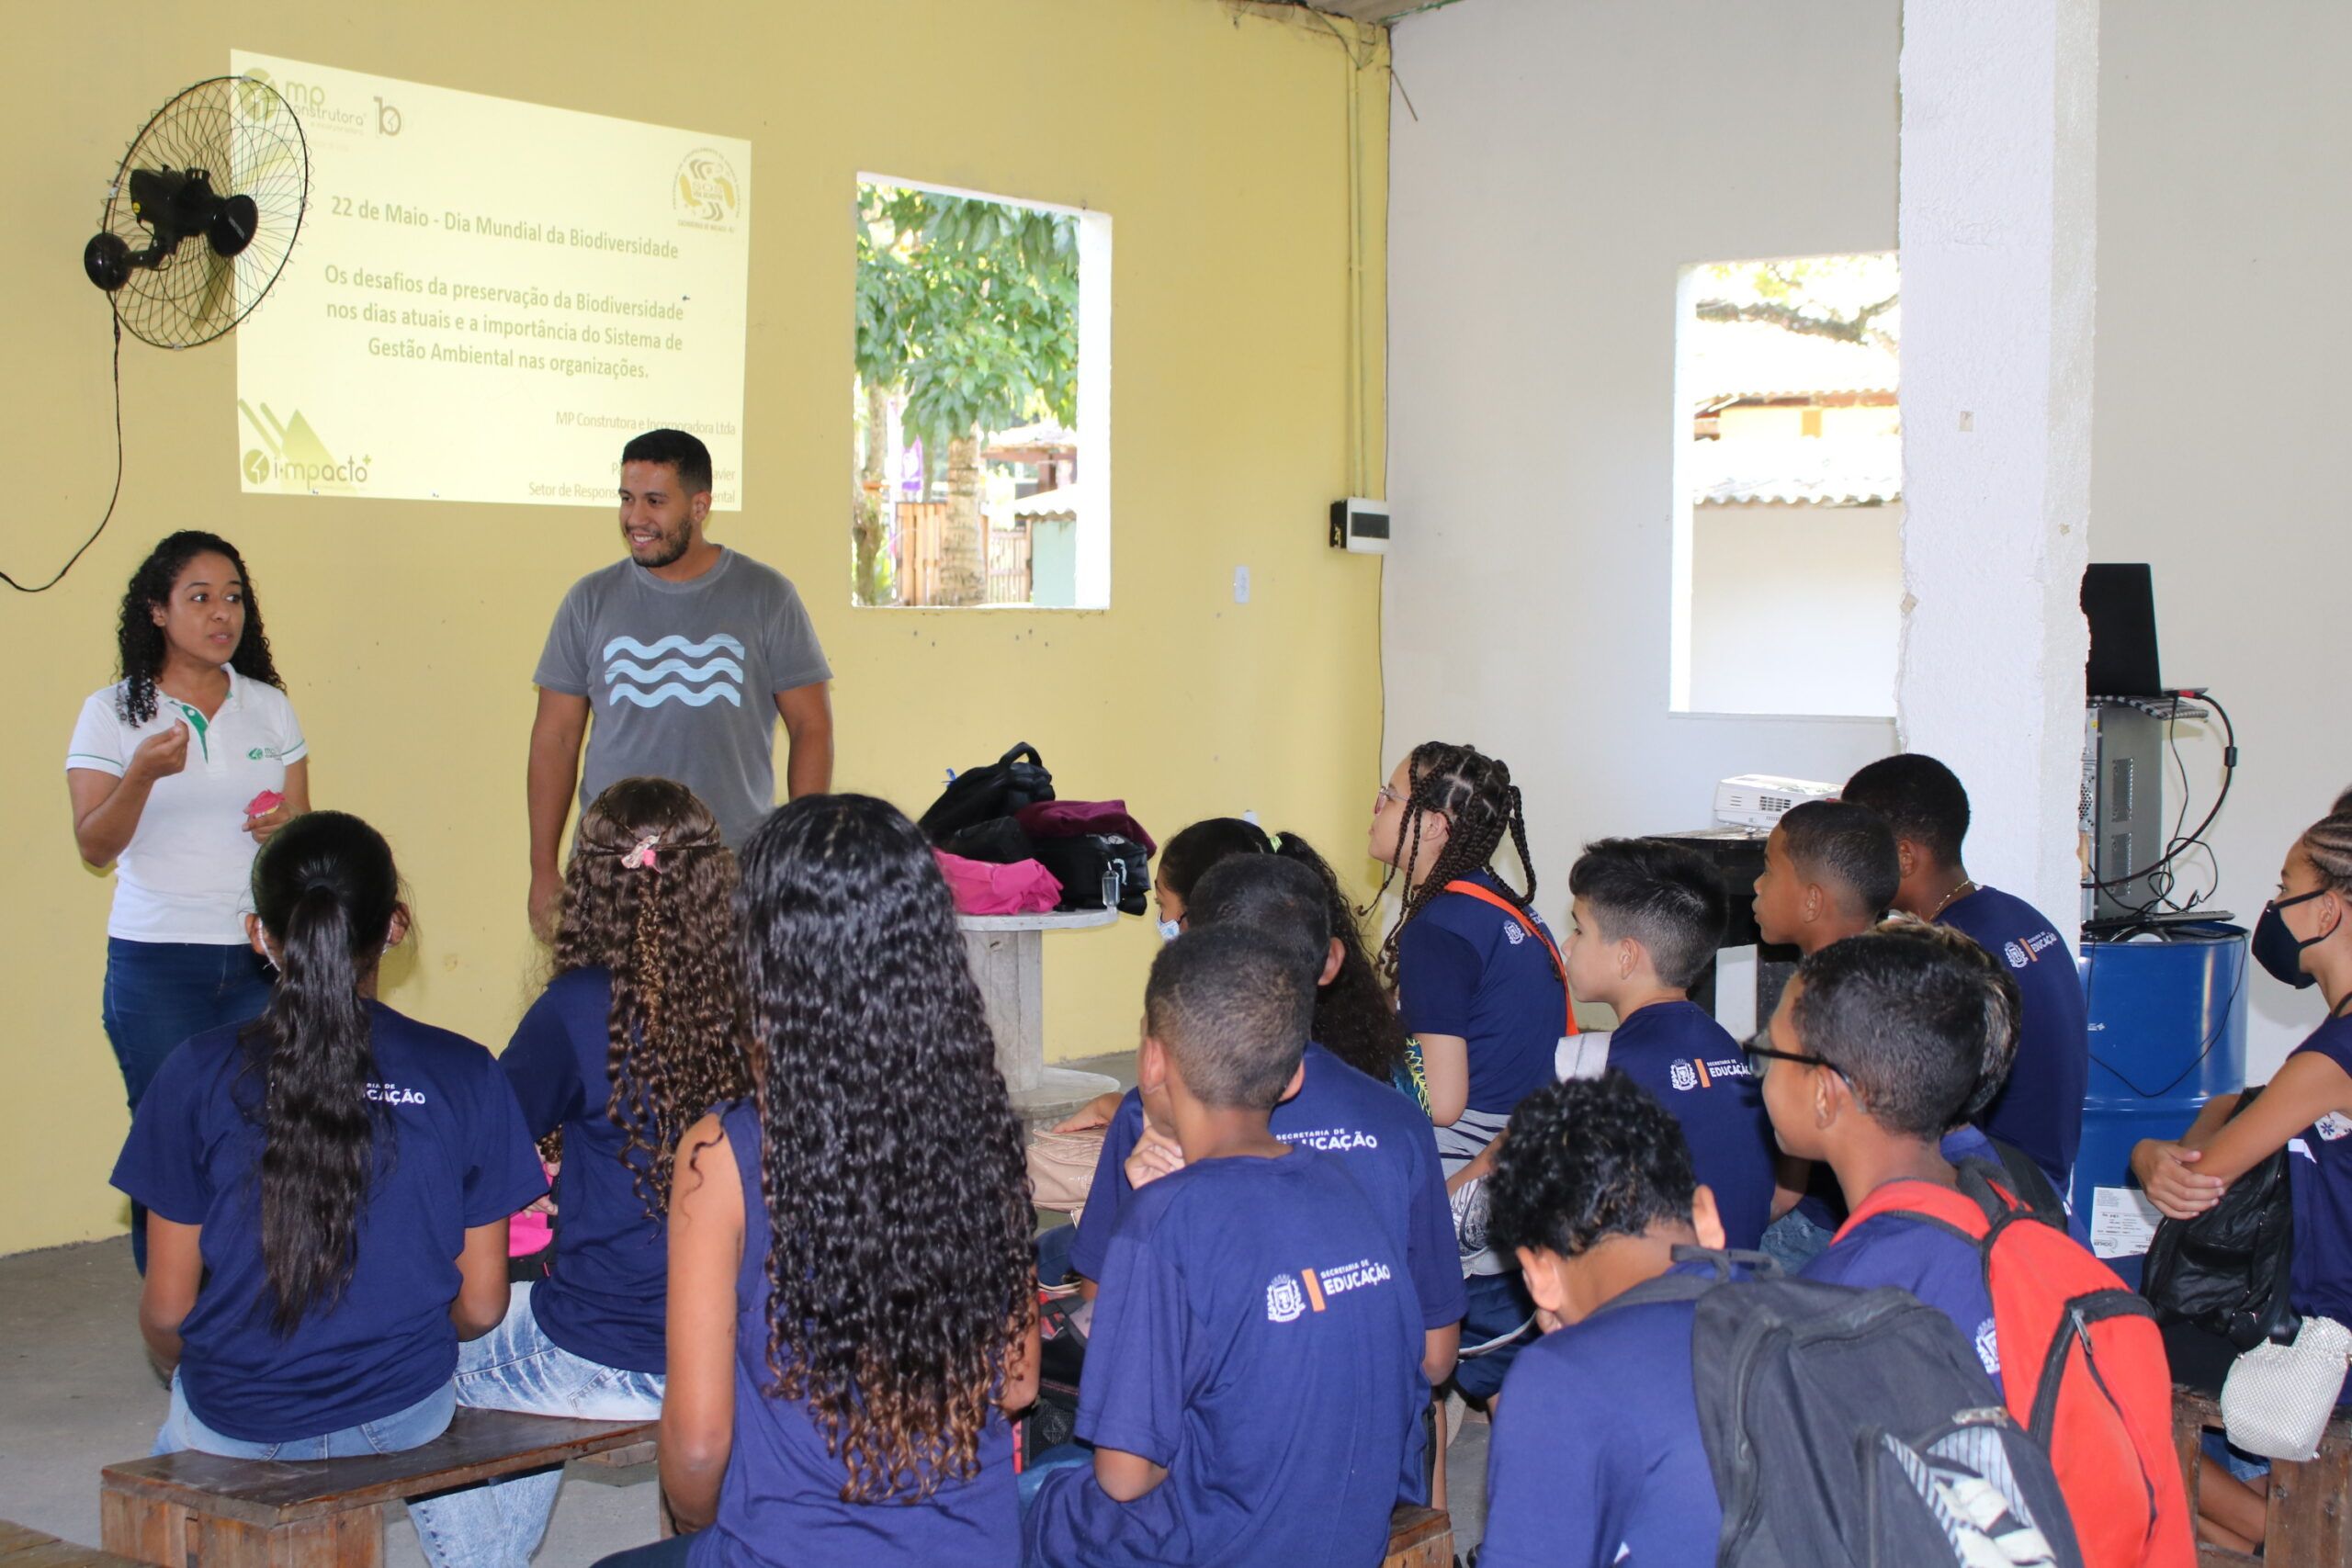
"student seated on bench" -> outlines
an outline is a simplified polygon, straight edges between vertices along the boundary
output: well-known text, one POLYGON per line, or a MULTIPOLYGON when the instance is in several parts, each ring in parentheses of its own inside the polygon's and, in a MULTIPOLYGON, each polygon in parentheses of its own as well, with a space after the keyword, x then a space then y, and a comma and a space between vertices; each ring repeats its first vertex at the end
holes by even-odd
POLYGON ((1272 1107, 1297 1086, 1313 993, 1295 954, 1238 925, 1193 930, 1163 950, 1152 965, 1137 1068, 1146 1115, 1179 1142, 1184 1163, 1128 1198, 1107 1249, 1080 1392, 1077 1433, 1093 1450, 1038 1459, 1023 1521, 1026 1561, 1050 1568, 1119 1563, 1364 1565, 1382 1559, 1400 1476, 1419 1464, 1423 1323, 1397 1227, 1374 1206, 1340 1156, 1281 1142, 1268 1126, 1272 1107))
MULTIPOLYGON (((1884 819, 1867 808, 1839 800, 1802 803, 1784 814, 1767 840, 1765 869, 1754 884, 1754 914, 1763 943, 1794 945, 1805 956, 1871 928, 1883 916, 1899 889, 1901 874, 1895 840, 1884 819)), ((1790 1272, 1798 1272, 1826 1246, 1845 1213, 1832 1173, 1792 1157, 1779 1160, 1779 1191, 1761 1248, 1790 1272)))
POLYGON ((1767 1225, 1775 1191, 1775 1147, 1758 1084, 1737 1043, 1711 1015, 1689 999, 1688 987, 1712 963, 1728 921, 1727 901, 1714 868, 1689 848, 1659 840, 1615 839, 1590 844, 1570 871, 1573 924, 1566 948, 1568 985, 1577 1000, 1609 1005, 1618 1017, 1607 1046, 1607 1066, 1623 1069, 1669 1111, 1682 1129, 1701 1181, 1712 1191, 1729 1247, 1753 1251, 1767 1225))
MULTIPOLYGON (((1312 1038, 1305 1043, 1299 1091, 1274 1109, 1269 1125, 1282 1142, 1333 1153, 1344 1161, 1399 1236, 1424 1323, 1423 1371, 1432 1385, 1443 1382, 1453 1368, 1465 1298, 1433 1130, 1413 1102, 1393 1089, 1350 1066, 1312 1038)), ((1342 941, 1331 932, 1325 886, 1309 867, 1276 854, 1248 854, 1219 861, 1198 879, 1186 918, 1193 931, 1229 925, 1251 933, 1267 945, 1296 953, 1303 971, 1317 986, 1329 986, 1342 959, 1342 941)), ((1124 1207, 1143 1185, 1184 1163, 1175 1141, 1148 1130, 1139 1093, 1130 1090, 1114 1111, 1072 1258, 1088 1269, 1099 1269, 1124 1207)), ((1409 1501, 1422 1500, 1417 1486, 1404 1494, 1409 1501)))
POLYGON ((669 1230, 667 1375, 660 1439, 661 1481, 684 1535, 606 1561, 715 1566, 852 1564, 855 1568, 1010 1568, 1019 1552, 1011 1433, 1003 1413, 1033 1404, 1037 1387, 1038 1317, 1023 1144, 946 887, 922 832, 886 802, 856 795, 804 795, 773 813, 742 847, 739 922, 759 1091, 689 1128, 675 1161, 669 1230))
POLYGON ((1613 1563, 1679 1565, 1713 1563, 1724 1522, 1696 1410, 1691 1356, 1694 1303, 1688 1300, 1612 1306, 1619 1295, 1673 1269, 1706 1269, 1671 1260, 1674 1246, 1722 1247, 1725 1238, 1710 1190, 1695 1180, 1690 1150, 1674 1117, 1622 1069, 1611 1067, 1599 1079, 1559 1082, 1525 1099, 1512 1115, 1489 1186, 1489 1240, 1515 1253, 1546 1334, 1520 1355, 1503 1386, 1491 1438, 1482 1568, 1605 1568, 1613 1563))
MULTIPOLYGON (((259 1020, 192 1036, 166 1060, 138 1111, 112 1181, 150 1210, 150 1261, 141 1301, 141 1328, 157 1362, 174 1372, 170 1407, 154 1449, 286 1460, 372 1454, 413 1448, 440 1435, 452 1416, 458 1342, 492 1329, 506 1313, 506 1219, 546 1190, 546 1180, 508 1083, 483 1046, 406 1018, 373 999, 379 960, 409 927, 390 847, 370 826, 341 812, 298 816, 264 846, 254 865, 252 942, 281 976, 259 1020)), ((470 1562, 479 1542, 449 1541, 442 1561, 470 1562)))
POLYGON ((1845 785, 1842 798, 1879 812, 1894 834, 1902 879, 1892 905, 1895 910, 1961 931, 2005 964, 2020 995, 2021 1023, 2008 1081, 1974 1122, 1984 1134, 2027 1154, 2061 1192, 2067 1185, 2080 1139, 2088 1066, 2086 1002, 2073 952, 2053 923, 2020 898, 1973 881, 1961 859, 1970 819, 1969 795, 1956 775, 1934 757, 1912 753, 1887 757, 1859 771, 1845 785))

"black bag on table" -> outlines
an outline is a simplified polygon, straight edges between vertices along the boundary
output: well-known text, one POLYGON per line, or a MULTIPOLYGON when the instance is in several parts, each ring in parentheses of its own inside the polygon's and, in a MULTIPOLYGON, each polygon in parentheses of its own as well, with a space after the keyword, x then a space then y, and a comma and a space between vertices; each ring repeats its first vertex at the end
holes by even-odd
MULTIPOLYGON (((2214 1207, 2187 1222, 2165 1218, 2159 1223, 2144 1260, 2142 1292, 2154 1306, 2160 1325, 2185 1323, 2223 1338, 2243 1352, 2266 1340, 2287 1342, 2301 1325, 2290 1302, 2293 1226, 2286 1150, 2282 1145, 2232 1183, 2214 1207)), ((2243 1112, 2262 1091, 2259 1085, 2244 1091, 2230 1119, 2243 1112)))
POLYGON ((1006 816, 975 823, 934 840, 936 849, 965 859, 1000 864, 1011 864, 1035 858, 1035 850, 1030 839, 1015 818, 1006 816))
POLYGON ((1081 834, 1064 838, 1037 839, 1033 841, 1034 857, 1046 866, 1063 886, 1059 911, 1113 908, 1130 915, 1142 915, 1152 880, 1148 852, 1124 835, 1081 834))
POLYGON ((944 847, 947 840, 962 829, 1001 818, 1009 818, 1027 805, 1056 798, 1051 775, 1035 747, 1022 741, 1012 748, 995 762, 968 769, 952 777, 943 793, 919 819, 919 825, 934 844, 944 847))

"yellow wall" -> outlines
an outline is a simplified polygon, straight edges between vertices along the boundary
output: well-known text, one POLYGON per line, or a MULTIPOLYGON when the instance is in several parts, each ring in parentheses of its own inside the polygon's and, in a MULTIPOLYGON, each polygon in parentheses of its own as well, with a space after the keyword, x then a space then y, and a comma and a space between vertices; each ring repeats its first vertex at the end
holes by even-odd
MULTIPOLYGON (((45 576, 100 513, 111 479, 106 309, 75 261, 126 139, 174 91, 225 69, 232 47, 753 140, 759 191, 751 272, 746 508, 714 531, 799 582, 836 670, 842 785, 922 807, 944 773, 1032 739, 1071 796, 1123 795, 1156 831, 1244 807, 1326 841, 1352 873, 1379 769, 1375 562, 1323 548, 1321 510, 1348 486, 1347 64, 1316 20, 1200 0, 884 0, 506 6, 435 0, 377 8, 189 5, 127 9, 24 8, 13 19, 26 73, 0 101, 0 143, 18 152, 0 260, 11 301, 0 402, 14 499, 0 527, 0 568, 45 576), (861 170, 1102 209, 1114 218, 1114 603, 1107 614, 852 611, 847 586, 853 183, 861 170), (1251 567, 1252 603, 1231 602, 1235 565, 1251 567)), ((0 1252, 115 1233, 123 1209, 104 1183, 126 1122, 98 1016, 108 881, 79 866, 70 836, 61 760, 78 704, 110 676, 113 612, 131 566, 161 533, 202 525, 241 545, 312 750, 314 801, 361 812, 392 838, 422 920, 414 955, 388 973, 388 1000, 498 1045, 529 995, 522 767, 535 655, 563 589, 616 554, 610 515, 597 511, 240 495, 231 344, 174 355, 125 342, 127 474, 115 523, 60 590, 0 604, 20 673, 0 793, 10 838, 0 916, 11 1134, 0 1143, 0 1252)), ((1147 920, 1055 939, 1046 963, 1051 1055, 1128 1045, 1153 938, 1147 920)), ((1370 385, 1380 386, 1387 96, 1377 71, 1362 78, 1370 385)))

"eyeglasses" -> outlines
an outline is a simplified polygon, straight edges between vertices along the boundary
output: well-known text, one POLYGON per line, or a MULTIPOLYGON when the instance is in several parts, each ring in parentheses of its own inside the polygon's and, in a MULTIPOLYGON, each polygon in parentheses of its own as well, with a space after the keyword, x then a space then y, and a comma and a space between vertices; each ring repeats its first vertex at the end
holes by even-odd
POLYGON ((1812 1054, 1783 1052, 1766 1043, 1770 1038, 1769 1029, 1759 1032, 1741 1044, 1743 1055, 1752 1062, 1758 1058, 1827 1068, 1850 1084, 1850 1079, 1843 1069, 1826 1059, 1812 1054))
POLYGON ((1398 794, 1385 783, 1377 790, 1375 799, 1375 811, 1390 805, 1402 805, 1408 803, 1408 796, 1398 794))

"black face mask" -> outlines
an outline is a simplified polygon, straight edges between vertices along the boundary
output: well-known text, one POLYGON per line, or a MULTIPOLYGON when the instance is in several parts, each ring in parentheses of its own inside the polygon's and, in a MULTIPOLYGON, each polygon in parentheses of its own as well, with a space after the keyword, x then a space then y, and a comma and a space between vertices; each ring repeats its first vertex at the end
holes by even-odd
POLYGON ((2283 920, 2281 909, 2322 897, 2328 890, 2321 889, 2292 897, 2274 900, 2266 905, 2251 939, 2250 951, 2255 960, 2273 978, 2300 990, 2316 985, 2316 976, 2301 968, 2301 953, 2334 933, 2324 932, 2307 941, 2297 939, 2283 920))

